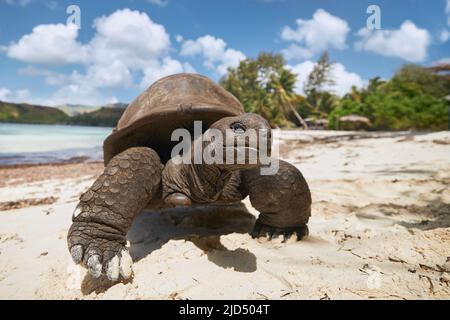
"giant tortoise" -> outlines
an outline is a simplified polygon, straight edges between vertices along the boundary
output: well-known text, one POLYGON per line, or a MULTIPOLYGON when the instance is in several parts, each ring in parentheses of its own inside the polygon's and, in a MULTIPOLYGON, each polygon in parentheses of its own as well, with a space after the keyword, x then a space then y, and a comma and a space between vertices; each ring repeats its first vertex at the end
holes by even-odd
POLYGON ((128 253, 126 237, 134 218, 146 207, 157 208, 217 204, 224 205, 237 203, 249 195, 251 204, 260 214, 251 233, 253 238, 265 237, 270 240, 275 236, 286 239, 295 238, 299 240, 308 234, 307 224, 311 211, 311 194, 305 179, 296 167, 279 159, 277 171, 272 174, 261 174, 262 163, 259 158, 255 161, 250 161, 250 151, 258 153, 264 144, 261 139, 255 147, 251 147, 241 138, 251 131, 267 133, 265 143, 272 144, 271 129, 267 121, 259 115, 245 112, 240 102, 230 93, 206 77, 195 74, 176 74, 158 80, 132 102, 126 109, 112 133, 104 140, 104 171, 87 191, 83 193, 72 217, 72 223, 67 238, 69 250, 74 261, 85 266, 95 278, 105 273, 110 280, 126 279, 132 277, 132 259, 128 253), (213 129, 217 132, 231 135, 232 139, 220 142, 219 149, 242 151, 246 154, 243 161, 210 161, 206 163, 192 163, 174 160, 187 156, 181 153, 174 157, 170 151, 178 144, 171 137, 175 129, 182 129, 193 134, 196 121, 201 121, 199 137, 193 137, 192 148, 199 139, 206 145, 219 142, 214 139, 202 139, 213 129))

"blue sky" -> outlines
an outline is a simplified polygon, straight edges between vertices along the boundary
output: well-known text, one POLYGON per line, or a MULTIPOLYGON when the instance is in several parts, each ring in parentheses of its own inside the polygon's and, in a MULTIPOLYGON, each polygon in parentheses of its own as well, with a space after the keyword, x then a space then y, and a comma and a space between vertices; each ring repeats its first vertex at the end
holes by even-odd
POLYGON ((287 66, 298 75, 297 90, 301 92, 304 81, 322 52, 327 49, 336 63, 333 72, 336 84, 329 89, 342 96, 352 85, 362 86, 372 77, 388 78, 404 63, 427 65, 450 60, 450 3, 446 0, 398 0, 394 1, 336 0, 291 0, 185 0, 60 1, 46 0, 0 0, 0 100, 55 105, 67 103, 97 105, 118 101, 129 102, 159 77, 178 72, 198 72, 218 80, 229 66, 236 66, 244 57, 255 57, 260 51, 281 52, 287 59, 287 66), (378 5, 381 10, 381 30, 369 30, 366 26, 367 15, 366 10, 369 5, 378 5), (66 8, 70 5, 78 5, 81 11, 81 29, 66 24, 67 17, 66 8))

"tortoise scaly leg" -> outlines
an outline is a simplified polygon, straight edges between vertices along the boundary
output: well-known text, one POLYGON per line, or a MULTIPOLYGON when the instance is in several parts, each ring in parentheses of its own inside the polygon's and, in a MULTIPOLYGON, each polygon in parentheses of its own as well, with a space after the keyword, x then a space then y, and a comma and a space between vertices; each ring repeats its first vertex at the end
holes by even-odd
POLYGON ((125 279, 130 278, 132 274, 132 260, 126 248, 126 235, 134 219, 155 196, 160 187, 162 166, 158 155, 153 149, 142 147, 134 147, 127 150, 117 155, 110 161, 102 174, 86 192, 81 195, 79 203, 76 208, 72 218, 73 223, 70 228, 67 237, 68 246, 72 257, 75 263, 80 263, 87 267, 92 276, 99 277, 103 271, 110 280, 118 280, 120 275, 125 279))
POLYGON ((301 173, 296 167, 285 161, 280 160, 278 173, 271 175, 261 175, 259 168, 242 171, 242 180, 241 187, 243 194, 249 194, 252 206, 260 212, 258 219, 251 234, 253 238, 267 237, 269 240, 276 236, 282 235, 285 241, 295 234, 298 241, 308 235, 308 230, 307 223, 311 214, 311 194, 307 183, 301 173))

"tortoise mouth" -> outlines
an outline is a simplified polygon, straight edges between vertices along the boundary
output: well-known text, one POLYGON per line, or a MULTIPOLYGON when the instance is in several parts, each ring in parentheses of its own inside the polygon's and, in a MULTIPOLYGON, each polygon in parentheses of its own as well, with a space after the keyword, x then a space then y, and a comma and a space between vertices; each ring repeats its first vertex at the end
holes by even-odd
MULTIPOLYGON (((248 146, 224 146, 223 150, 224 154, 228 154, 226 153, 231 151, 229 150, 232 149, 233 151, 233 160, 232 164, 241 165, 256 165, 260 164, 259 157, 259 149, 257 148, 252 147, 248 146)), ((229 162, 225 162, 226 165, 229 162)))
POLYGON ((258 137, 258 140, 251 142, 251 140, 249 139, 238 140, 234 140, 234 144, 228 144, 224 143, 222 147, 224 153, 232 149, 235 155, 238 154, 245 154, 246 161, 249 159, 257 159, 258 165, 261 159, 267 160, 271 155, 271 147, 272 141, 270 137, 264 144, 264 140, 260 140, 258 137))

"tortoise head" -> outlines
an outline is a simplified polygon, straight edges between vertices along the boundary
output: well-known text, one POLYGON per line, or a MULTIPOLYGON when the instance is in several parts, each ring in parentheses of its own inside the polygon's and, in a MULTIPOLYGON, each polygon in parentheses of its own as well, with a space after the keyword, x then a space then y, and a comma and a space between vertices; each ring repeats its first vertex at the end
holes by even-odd
POLYGON ((213 123, 203 135, 202 139, 203 147, 203 161, 207 164, 213 164, 224 170, 236 170, 255 167, 268 163, 270 159, 272 138, 270 124, 262 116, 252 113, 246 113, 235 116, 225 117, 213 123))

